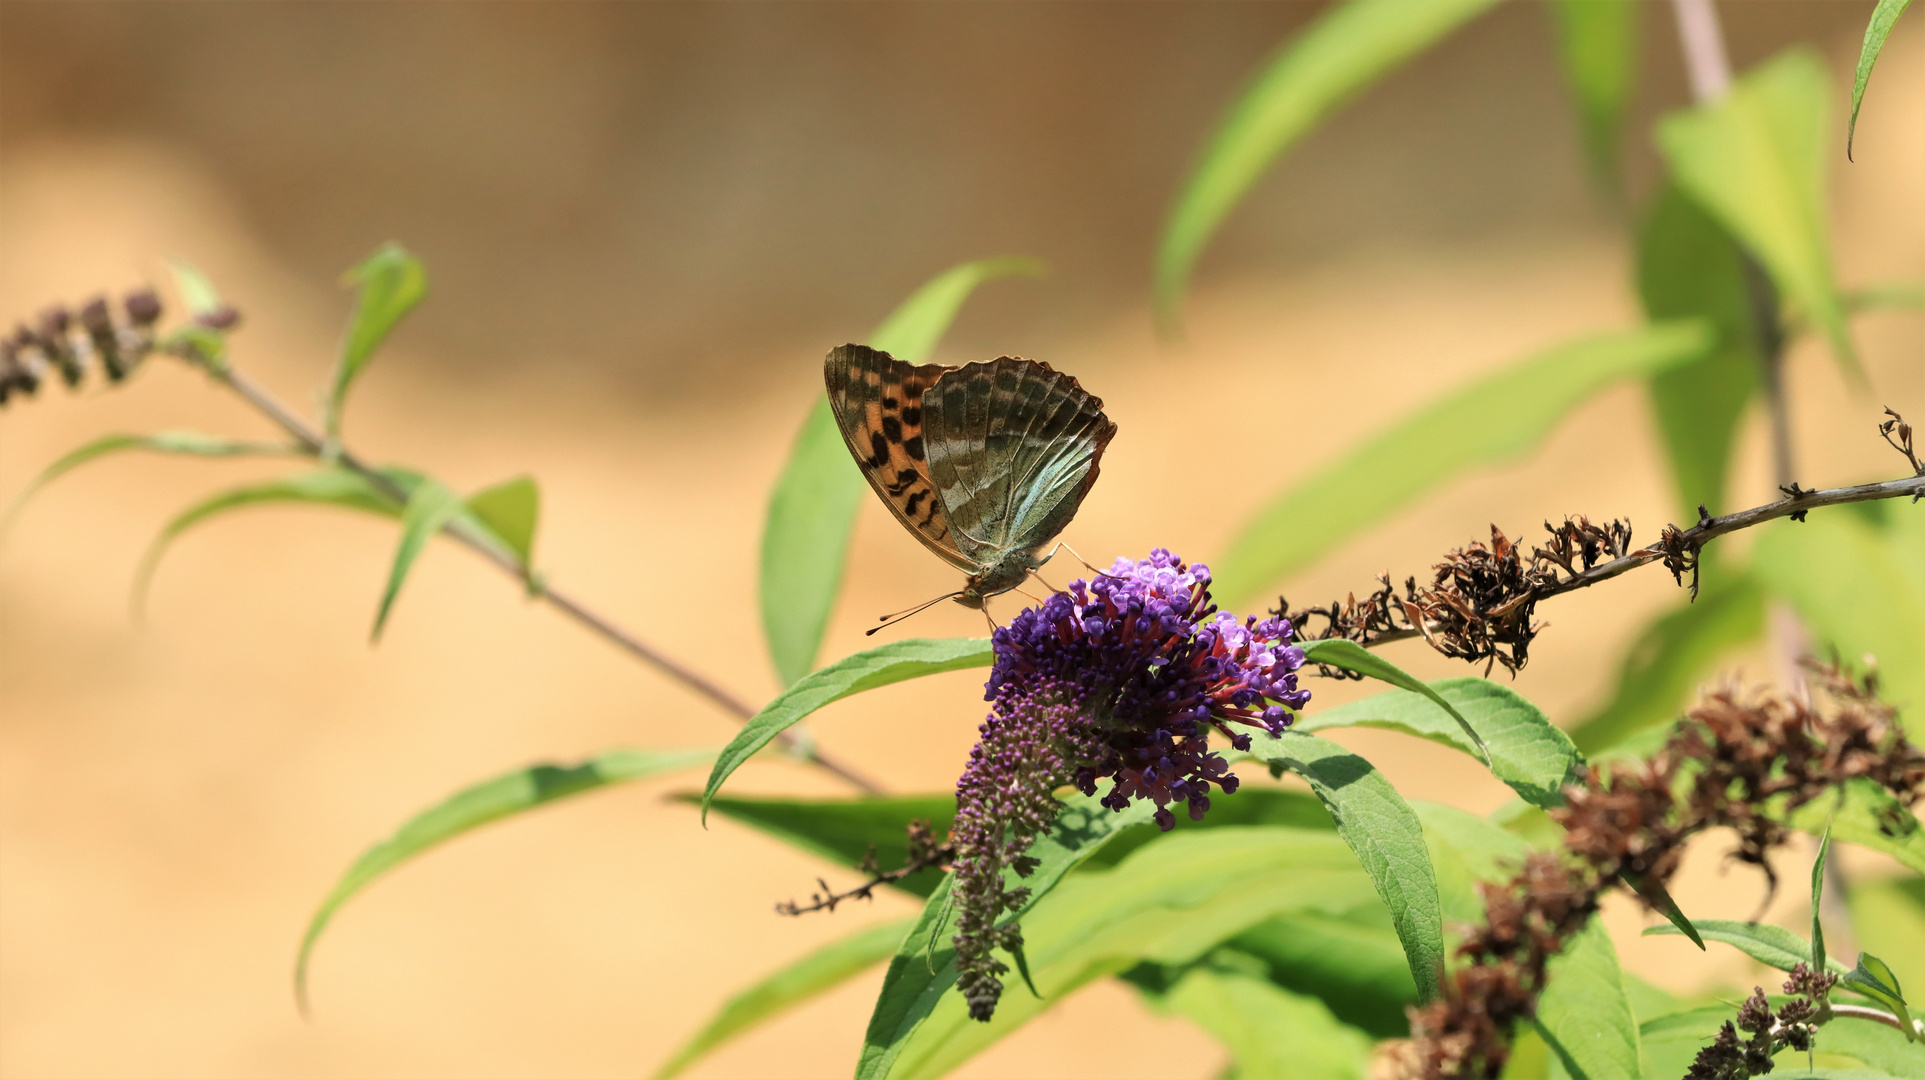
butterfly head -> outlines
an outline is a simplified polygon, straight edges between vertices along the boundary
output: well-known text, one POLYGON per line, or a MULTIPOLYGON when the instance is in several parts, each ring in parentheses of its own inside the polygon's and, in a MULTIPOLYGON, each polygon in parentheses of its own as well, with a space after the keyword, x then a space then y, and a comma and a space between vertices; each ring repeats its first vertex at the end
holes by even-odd
POLYGON ((1017 550, 1009 553, 982 571, 967 578, 964 589, 955 597, 959 604, 974 609, 982 608, 987 598, 1011 591, 1023 584, 1029 574, 1040 567, 1045 560, 1039 560, 1032 551, 1017 550))

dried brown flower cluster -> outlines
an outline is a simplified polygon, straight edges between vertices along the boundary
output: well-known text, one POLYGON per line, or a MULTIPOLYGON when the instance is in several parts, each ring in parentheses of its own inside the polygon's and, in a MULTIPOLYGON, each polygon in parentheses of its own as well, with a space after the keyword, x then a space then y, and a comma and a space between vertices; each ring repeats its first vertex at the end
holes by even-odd
POLYGON ((1795 997, 1774 1012, 1762 987, 1755 988, 1733 1021, 1725 1021, 1711 1044, 1698 1053, 1683 1080, 1746 1080, 1773 1070, 1773 1055, 1784 1048, 1811 1050, 1824 996, 1839 979, 1831 974, 1814 975, 1806 964, 1795 964, 1782 988, 1795 997), (1749 1037, 1740 1039, 1739 1030, 1749 1037))
POLYGON ((1419 588, 1414 577, 1407 580, 1400 598, 1385 574, 1378 577, 1382 587, 1359 601, 1354 594, 1340 603, 1293 610, 1283 598, 1275 613, 1290 620, 1303 638, 1346 638, 1367 646, 1389 638, 1419 635, 1444 655, 1516 671, 1527 663, 1529 645, 1542 625, 1532 621, 1537 600, 1561 590, 1578 575, 1630 551, 1630 524, 1615 520, 1599 527, 1580 515, 1557 526, 1544 523, 1550 540, 1527 553, 1493 524, 1489 546, 1477 541, 1450 552, 1433 569, 1433 584, 1419 588), (1323 619, 1322 633, 1313 635, 1305 629, 1310 618, 1323 619))
POLYGON ((79 386, 90 369, 99 368, 111 382, 121 381, 156 345, 154 328, 163 310, 160 301, 152 290, 140 290, 126 296, 122 305, 123 319, 116 319, 105 296, 93 298, 76 312, 60 305, 48 309, 31 325, 20 323, 11 335, 0 339, 0 405, 14 394, 33 395, 50 373, 56 372, 69 387, 79 386))
MULTIPOLYGON (((1856 678, 1834 665, 1812 665, 1825 704, 1723 689, 1707 695, 1657 754, 1644 761, 1588 772, 1583 782, 1565 789, 1566 805, 1551 814, 1566 830, 1564 852, 1532 854, 1509 883, 1484 887, 1487 921, 1470 932, 1458 952, 1467 962, 1447 980, 1443 997, 1412 1014, 1412 1040, 1399 1047, 1392 1062, 1400 1078, 1497 1077, 1507 1058, 1514 1025, 1531 1015, 1546 976, 1546 964, 1596 911, 1601 893, 1619 880, 1642 883, 1654 893, 1675 870, 1687 839, 1711 827, 1730 827, 1740 835, 1735 857, 1770 872, 1765 856, 1790 836, 1783 822, 1793 811, 1857 780, 1885 787, 1904 808, 1925 797, 1925 754, 1906 740, 1892 708, 1877 700, 1873 678, 1856 678)), ((1741 1063, 1748 1051, 1731 1037, 1741 1063)), ((1773 1022, 1765 1030, 1790 1040, 1773 1022)))

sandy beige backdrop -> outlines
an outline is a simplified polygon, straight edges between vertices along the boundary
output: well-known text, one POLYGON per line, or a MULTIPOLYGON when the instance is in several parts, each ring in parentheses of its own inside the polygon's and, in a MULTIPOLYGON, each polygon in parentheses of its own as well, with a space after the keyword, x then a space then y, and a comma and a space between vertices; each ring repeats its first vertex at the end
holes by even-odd
MULTIPOLYGON (((434 292, 358 389, 347 436, 366 457, 420 465, 464 490, 532 470, 546 498, 538 558, 554 577, 704 671, 758 701, 776 690, 752 615, 758 515, 830 344, 859 337, 923 278, 959 260, 1009 252, 1046 257, 1051 278, 989 286, 938 355, 952 363, 1009 350, 1051 359, 1103 395, 1122 430, 1070 538, 1085 553, 1215 553, 1262 496, 1433 393, 1571 335, 1633 321, 1623 232, 1587 193, 1540 6, 1505 6, 1344 111, 1265 181, 1204 262, 1183 347, 1159 348, 1145 312, 1149 259, 1162 209, 1198 140, 1250 68, 1314 5, 781 6, 42 4, 0 5, 0 315, 160 278, 168 254, 200 263, 248 314, 236 359, 292 401, 307 402, 326 370, 346 303, 332 277, 383 239, 401 239, 428 259, 434 292)), ((471 836, 401 871, 346 908, 317 953, 312 1023, 295 1016, 288 971, 302 923, 342 867, 405 816, 471 780, 539 759, 571 759, 612 745, 717 746, 732 729, 712 708, 541 608, 459 550, 437 546, 421 563, 378 650, 365 637, 394 533, 386 524, 297 509, 240 515, 188 537, 160 570, 145 631, 125 613, 129 573, 158 523, 196 495, 270 467, 125 459, 87 469, 48 493, 0 548, 0 1073, 8 1077, 631 1076, 648 1072, 734 988, 852 926, 908 912, 900 898, 801 922, 774 917, 771 902, 850 875, 663 800, 695 776, 607 792, 471 836)), ((1556 514, 1628 515, 1648 534, 1671 513, 1638 391, 1623 387, 1579 411, 1531 461, 1458 481, 1291 583, 1292 594, 1325 596, 1422 565, 1497 520, 1516 533, 1556 514)), ((1894 36, 1834 205, 1846 282, 1925 274, 1925 20, 1894 36)), ((1214 1077, 1221 1058, 1206 1037, 1105 984, 1067 1002, 964 1071, 972 1077, 1214 1077)), ((0 412, 0 499, 64 450, 102 431, 177 427, 266 436, 264 424, 191 374, 157 363, 125 389, 46 394, 0 412)), ((962 673, 871 693, 820 715, 819 738, 902 791, 943 789, 959 770, 983 710, 976 676, 962 673)), ((1600 697, 1627 634, 1676 592, 1657 571, 1560 602, 1519 688, 1568 721, 1600 697)), ((742 1041, 699 1067, 703 1077, 846 1076, 879 978, 871 975, 742 1041)), ((951 575, 869 507, 825 656, 853 651, 872 616, 947 588, 951 575)), ((1801 346, 1793 358, 1806 474, 1827 483, 1889 471, 1866 426, 1876 408, 1843 392, 1825 355, 1801 346)), ((1868 4, 1725 4, 1739 63, 1809 39, 1845 74, 1868 4)), ((1412 795, 1488 810, 1505 792, 1466 760, 1387 733, 1345 733, 1412 795)), ((1876 315, 1858 323, 1881 402, 1925 416, 1925 327, 1915 315, 1876 315)), ((1680 989, 1745 976, 1742 962, 1633 937, 1642 917, 1620 909, 1613 923, 1635 969, 1680 989)), ((1648 117, 1683 100, 1665 8, 1652 6, 1633 174, 1649 182, 1648 117)), ((1702 851, 1679 897, 1695 914, 1743 916, 1759 888, 1702 851)), ((836 786, 792 765, 745 768, 737 790, 831 794, 836 786)), ((972 614, 923 615, 913 633, 973 633, 972 614)), ((1740 474, 1747 495, 1767 493, 1754 431, 1740 474)), ((1427 676, 1454 670, 1408 644, 1394 658, 1427 676)), ((1359 692, 1317 683, 1320 703, 1359 692)))

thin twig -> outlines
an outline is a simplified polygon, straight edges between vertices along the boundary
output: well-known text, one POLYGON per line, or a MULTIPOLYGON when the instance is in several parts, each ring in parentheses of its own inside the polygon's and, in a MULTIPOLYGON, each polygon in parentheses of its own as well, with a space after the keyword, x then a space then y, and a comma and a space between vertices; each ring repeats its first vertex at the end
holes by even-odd
POLYGON ((1884 1024, 1903 1032, 1907 1030, 1901 1019, 1893 1014, 1871 1007, 1831 1002, 1830 1008, 1833 1018, 1855 1018, 1884 1024))
MULTIPOLYGON (((543 580, 531 584, 534 595, 602 637, 684 685, 745 723, 759 711, 716 683, 666 655, 543 580)), ((306 453, 319 458, 329 449, 322 433, 259 384, 227 364, 207 365, 197 356, 187 356, 288 433, 306 453)), ((879 793, 881 786, 787 731, 776 736, 781 745, 804 760, 833 774, 866 793, 879 793)), ((524 580, 525 568, 513 557, 457 519, 443 528, 442 532, 518 580, 524 580)), ((388 476, 366 464, 339 446, 332 449, 338 465, 361 476, 398 503, 406 505, 407 493, 388 476)))
MULTIPOLYGON (((1802 517, 1807 511, 1824 507, 1902 497, 1925 500, 1925 477, 1915 476, 1874 483, 1816 491, 1800 490, 1797 496, 1719 517, 1706 517, 1690 528, 1667 533, 1667 541, 1638 550, 1536 588, 1531 595, 1536 601, 1581 589, 1618 576, 1649 563, 1663 561, 1672 551, 1695 551, 1708 541, 1782 517, 1802 517)), ((1420 636, 1423 630, 1413 627, 1385 631, 1363 643, 1370 647, 1420 636)))

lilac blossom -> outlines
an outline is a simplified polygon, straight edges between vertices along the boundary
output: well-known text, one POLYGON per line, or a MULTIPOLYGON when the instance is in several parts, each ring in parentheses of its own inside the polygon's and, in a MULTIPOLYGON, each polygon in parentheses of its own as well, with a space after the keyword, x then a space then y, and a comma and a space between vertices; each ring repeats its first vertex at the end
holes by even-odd
POLYGON ((1240 751, 1250 747, 1250 734, 1228 727, 1233 721, 1280 734, 1311 696, 1296 683, 1304 652, 1289 644, 1293 628, 1282 618, 1237 620, 1211 603, 1208 570, 1158 548, 1145 560, 1118 559, 1108 572, 1076 582, 994 633, 995 662, 984 697, 995 704, 957 787, 958 813, 952 828, 958 981, 974 1019, 987 1020, 993 1013, 1007 968, 992 950, 1017 951, 1023 943, 1017 924, 996 925, 1001 914, 1021 908, 1030 890, 1004 887, 1004 868, 1026 877, 1036 865, 1024 852, 1056 820, 1058 788, 1071 785, 1092 796, 1103 777, 1114 781, 1101 804, 1119 812, 1138 799, 1156 803, 1155 821, 1166 831, 1176 824, 1171 804, 1182 804, 1193 821, 1209 810, 1211 787, 1234 793, 1239 781, 1208 742, 1214 730, 1240 751))

